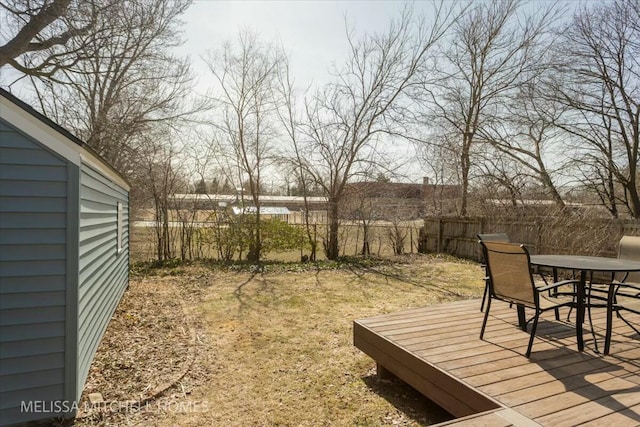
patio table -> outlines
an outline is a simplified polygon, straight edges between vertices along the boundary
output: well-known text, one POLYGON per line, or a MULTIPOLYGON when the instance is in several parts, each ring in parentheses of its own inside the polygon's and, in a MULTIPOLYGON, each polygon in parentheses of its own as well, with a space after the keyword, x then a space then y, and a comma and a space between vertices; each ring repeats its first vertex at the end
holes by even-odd
MULTIPOLYGON (((562 269, 580 271, 579 283, 576 290, 576 331, 578 350, 583 352, 584 348, 584 342, 582 325, 584 320, 585 308, 585 298, 586 278, 588 273, 600 272, 603 273, 626 273, 636 271, 640 271, 640 261, 606 257, 571 255, 531 255, 530 260, 532 265, 540 267, 552 268, 554 272, 554 279, 557 279, 557 270, 562 269)), ((607 302, 607 321, 605 337, 605 345, 604 354, 608 354, 610 346, 612 326, 612 295, 609 295, 607 302)), ((609 294, 613 293, 613 287, 609 282, 609 294)))

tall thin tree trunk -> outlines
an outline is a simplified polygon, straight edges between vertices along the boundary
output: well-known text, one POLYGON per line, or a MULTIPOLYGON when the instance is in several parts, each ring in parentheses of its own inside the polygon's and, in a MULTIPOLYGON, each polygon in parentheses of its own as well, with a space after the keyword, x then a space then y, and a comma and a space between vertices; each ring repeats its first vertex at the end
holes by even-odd
POLYGON ((326 250, 326 255, 329 260, 334 260, 339 257, 339 253, 338 230, 339 226, 338 209, 338 203, 334 198, 330 197, 328 203, 328 219, 329 225, 328 240, 326 250))

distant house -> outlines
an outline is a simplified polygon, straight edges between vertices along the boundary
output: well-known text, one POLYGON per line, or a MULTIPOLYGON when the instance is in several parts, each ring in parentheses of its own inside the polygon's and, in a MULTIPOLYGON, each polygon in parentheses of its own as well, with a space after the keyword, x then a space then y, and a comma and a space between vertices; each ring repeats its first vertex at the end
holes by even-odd
MULTIPOLYGON (((289 222, 289 215, 291 215, 291 211, 286 207, 282 207, 260 206, 259 212, 264 218, 275 219, 286 222, 289 222)), ((230 211, 235 215, 255 215, 258 211, 255 206, 244 206, 246 207, 233 206, 230 211)))
POLYGON ((400 220, 414 220, 423 217, 425 208, 424 190, 422 184, 369 181, 348 184, 345 190, 345 196, 340 207, 341 216, 346 219, 385 220, 389 221, 400 220))
POLYGON ((429 180, 426 176, 423 180, 423 191, 425 203, 425 212, 426 216, 453 216, 458 215, 460 202, 462 195, 462 188, 460 185, 442 184, 430 184, 429 180))
MULTIPOLYGON (((219 209, 226 209, 229 207, 239 209, 243 206, 249 208, 253 203, 252 197, 246 194, 242 196, 234 195, 202 194, 173 194, 172 199, 176 205, 184 209, 214 210, 219 209)), ((265 212, 264 208, 275 209, 272 213, 266 215, 280 215, 279 218, 290 223, 304 223, 304 216, 305 202, 304 197, 296 196, 282 196, 260 195, 261 209, 261 213, 265 212), (287 209, 277 212, 278 208, 287 209)), ((325 223, 327 216, 327 201, 326 197, 307 197, 306 203, 309 209, 309 221, 312 223, 325 223)))
POLYGON ((128 283, 129 253, 129 186, 124 178, 77 138, 4 90, 0 90, 0 425, 9 425, 54 417, 74 415, 74 403, 80 398, 92 360, 111 317, 128 283))

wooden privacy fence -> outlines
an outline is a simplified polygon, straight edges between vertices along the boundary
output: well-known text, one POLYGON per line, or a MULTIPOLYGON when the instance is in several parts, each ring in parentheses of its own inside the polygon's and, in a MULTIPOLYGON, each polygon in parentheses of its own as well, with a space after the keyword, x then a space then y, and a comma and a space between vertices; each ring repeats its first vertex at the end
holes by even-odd
POLYGON ((589 219, 566 216, 568 217, 552 217, 525 219, 516 219, 465 217, 430 217, 425 219, 425 247, 427 252, 446 253, 468 259, 481 260, 481 253, 476 234, 506 232, 513 242, 524 243, 532 253, 567 254, 617 256, 617 244, 623 235, 640 235, 640 222, 636 220, 589 219))

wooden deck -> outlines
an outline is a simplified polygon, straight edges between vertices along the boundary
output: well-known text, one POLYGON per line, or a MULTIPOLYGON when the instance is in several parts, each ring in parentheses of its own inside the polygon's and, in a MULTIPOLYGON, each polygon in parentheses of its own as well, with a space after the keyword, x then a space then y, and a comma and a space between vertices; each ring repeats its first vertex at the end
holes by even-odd
MULTIPOLYGON (((610 426, 640 426, 640 337, 621 320, 614 317, 614 330, 610 355, 605 356, 594 352, 594 342, 589 330, 589 322, 585 323, 585 352, 577 352, 574 324, 554 321, 552 312, 541 317, 530 360, 524 356, 529 335, 518 328, 516 310, 499 301, 493 301, 484 342, 478 339, 483 313, 479 312, 480 300, 470 300, 425 307, 354 321, 354 345, 377 361, 379 374, 391 372, 458 418, 443 425, 450 426, 610 426)), ((601 352, 604 344, 604 308, 594 311, 594 327, 601 352)), ((640 323, 640 317, 629 314, 627 318, 640 323)), ((568 311, 565 307, 560 313, 565 319, 568 311)))

